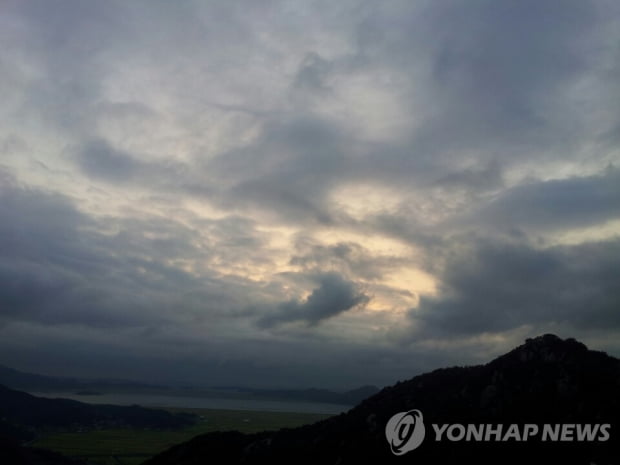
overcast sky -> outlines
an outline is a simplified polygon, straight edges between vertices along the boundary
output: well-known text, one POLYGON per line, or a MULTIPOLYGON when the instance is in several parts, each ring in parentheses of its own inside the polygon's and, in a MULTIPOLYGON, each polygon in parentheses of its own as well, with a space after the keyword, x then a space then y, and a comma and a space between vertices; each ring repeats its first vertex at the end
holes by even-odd
POLYGON ((620 4, 615 1, 558 0, 418 1, 166 1, 0 0, 0 363, 24 370, 60 375, 112 377, 212 385, 351 387, 369 383, 388 384, 440 366, 483 362, 544 331, 581 339, 592 347, 620 356, 620 4))

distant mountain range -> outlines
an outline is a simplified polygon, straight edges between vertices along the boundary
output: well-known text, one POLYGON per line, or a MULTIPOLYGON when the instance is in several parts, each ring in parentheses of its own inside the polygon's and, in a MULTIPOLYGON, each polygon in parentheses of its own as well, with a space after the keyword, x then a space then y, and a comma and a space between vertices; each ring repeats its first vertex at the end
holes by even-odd
POLYGON ((19 371, 12 368, 0 365, 0 384, 6 386, 16 389, 29 390, 35 391, 40 390, 78 390, 97 387, 108 387, 112 388, 117 387, 150 388, 163 388, 163 386, 158 386, 150 384, 127 380, 105 379, 84 379, 68 377, 58 377, 35 374, 19 371))
MULTIPOLYGON (((193 415, 175 414, 166 411, 135 406, 124 406, 95 404, 89 404, 67 399, 51 399, 38 397, 0 385, 0 431, 4 428, 14 428, 29 431, 35 431, 52 428, 76 430, 81 429, 131 427, 136 428, 175 429, 192 424, 194 420, 193 415)), ((17 434, 9 434, 15 438, 17 434)))
POLYGON ((102 391, 137 391, 143 393, 219 398, 246 398, 331 403, 346 405, 354 405, 380 390, 375 386, 366 386, 343 392, 312 388, 308 389, 262 389, 234 386, 227 386, 206 388, 194 387, 174 387, 144 383, 129 380, 115 379, 81 379, 77 378, 48 376, 24 372, 0 365, 0 384, 11 388, 34 392, 41 391, 71 391, 81 395, 92 395, 102 391))
POLYGON ((247 435, 236 432, 221 432, 202 435, 170 449, 147 461, 145 465, 195 465, 207 463, 252 464, 382 464, 387 463, 456 464, 620 464, 620 361, 602 352, 588 350, 586 346, 572 339, 562 340, 552 334, 533 339, 485 365, 440 369, 385 388, 346 413, 300 428, 247 435), (547 432, 526 437, 525 427, 547 432), (418 447, 402 455, 404 444, 418 447), (444 427, 442 437, 435 431, 444 427), (593 435, 581 434, 589 428, 593 435), (427 434, 421 434, 423 423, 427 434))

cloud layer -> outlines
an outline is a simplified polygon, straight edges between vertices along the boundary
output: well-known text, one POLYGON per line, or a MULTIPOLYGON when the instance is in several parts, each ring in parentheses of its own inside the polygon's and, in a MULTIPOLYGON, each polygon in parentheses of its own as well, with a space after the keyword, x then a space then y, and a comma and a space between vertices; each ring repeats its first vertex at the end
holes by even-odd
POLYGON ((0 182, 0 347, 18 369, 63 370, 72 375, 133 376, 168 382, 344 386, 387 383, 439 365, 481 361, 540 331, 556 331, 619 354, 616 279, 620 270, 619 67, 617 54, 620 8, 609 1, 556 1, 334 2, 101 2, 4 1, 0 24, 0 182))

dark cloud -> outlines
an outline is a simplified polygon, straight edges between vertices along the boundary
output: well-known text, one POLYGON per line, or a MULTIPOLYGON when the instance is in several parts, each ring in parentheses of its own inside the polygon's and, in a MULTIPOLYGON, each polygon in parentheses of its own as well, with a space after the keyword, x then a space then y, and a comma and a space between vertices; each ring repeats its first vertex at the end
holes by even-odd
POLYGON ((594 2, 569 1, 562 2, 510 1, 500 3, 481 1, 473 5, 463 2, 447 2, 440 5, 431 14, 433 18, 432 27, 438 30, 432 77, 436 102, 442 110, 441 117, 429 122, 419 136, 433 153, 448 147, 462 150, 467 147, 493 150, 495 144, 500 143, 504 149, 497 148, 500 156, 513 156, 515 147, 523 155, 523 147, 542 148, 553 144, 555 148, 576 142, 575 125, 583 124, 585 115, 572 111, 568 113, 570 103, 564 96, 575 82, 591 71, 593 55, 587 53, 602 38, 595 33, 602 19, 594 2), (506 144, 516 144, 513 148, 506 144))
POLYGON ((441 279, 442 285, 438 296, 421 298, 420 307, 409 312, 415 324, 417 337, 444 337, 448 335, 469 335, 508 331, 527 325, 542 327, 546 325, 566 325, 574 330, 619 328, 620 320, 617 310, 620 296, 616 283, 620 267, 620 243, 617 239, 571 246, 559 246, 540 250, 525 242, 477 239, 471 242, 456 243, 452 245, 455 251, 445 263, 441 279))
POLYGON ((7 2, 4 11, 7 24, 20 25, 12 28, 7 38, 11 43, 10 48, 20 58, 13 72, 20 81, 12 88, 26 91, 23 96, 28 120, 32 122, 44 122, 65 134, 76 134, 82 137, 82 132, 93 125, 94 106, 100 99, 103 80, 110 70, 104 57, 112 50, 116 49, 128 32, 125 17, 120 13, 117 2, 111 2, 107 5, 88 5, 70 0, 55 3, 41 1, 25 2, 7 2), (31 73, 26 70, 34 66, 39 72, 31 73))
POLYGON ((3 252, 0 267, 3 285, 0 294, 1 315, 5 319, 40 321, 50 325, 77 324, 92 326, 121 326, 143 324, 147 315, 159 322, 162 317, 149 313, 149 299, 137 291, 134 284, 126 277, 127 271, 135 272, 129 260, 115 258, 109 251, 102 248, 102 238, 96 232, 84 233, 86 229, 94 227, 95 222, 77 211, 67 199, 57 195, 50 196, 36 191, 13 190, 4 188, 2 192, 2 215, 5 220, 0 227, 0 235, 3 252))
MULTIPOLYGON (((233 286, 238 291, 245 285, 240 281, 225 282, 216 278, 216 273, 193 275, 169 263, 176 260, 218 257, 217 253, 203 248, 197 233, 176 222, 163 219, 115 219, 102 222, 80 211, 64 196, 21 187, 8 181, 0 189, 0 210, 3 221, 0 225, 0 275, 4 284, 0 290, 0 317, 7 321, 17 320, 34 321, 50 325, 76 324, 95 327, 153 326, 177 323, 195 312, 208 320, 220 307, 229 311, 241 305, 235 301, 233 286)), ((259 243, 250 236, 250 227, 245 232, 245 237, 235 230, 240 227, 239 221, 223 219, 220 225, 215 222, 211 225, 222 236, 229 229, 228 239, 232 244, 220 243, 224 248, 242 244, 250 245, 259 243)))
POLYGON ((547 2, 525 1, 494 2, 490 1, 449 1, 419 5, 410 3, 370 7, 358 26, 359 67, 380 67, 409 76, 398 89, 403 104, 416 114, 416 123, 411 137, 395 150, 381 150, 385 169, 394 165, 397 178, 399 172, 414 176, 441 178, 459 165, 471 169, 499 159, 508 166, 518 165, 529 160, 578 159, 585 141, 596 135, 595 123, 609 128, 609 121, 597 116, 602 111, 616 121, 616 113, 598 90, 609 89, 604 95, 613 95, 611 74, 600 71, 616 66, 609 44, 614 33, 611 18, 615 16, 604 2, 590 1, 547 2), (585 82, 597 82, 592 86, 585 86, 575 99, 575 88, 585 82))
POLYGON ((0 245, 2 252, 0 263, 0 273, 3 285, 0 291, 0 312, 3 318, 46 321, 50 324, 60 324, 71 322, 106 326, 110 324, 123 325, 130 324, 134 318, 130 313, 124 313, 119 307, 120 302, 126 308, 134 306, 136 298, 124 293, 121 286, 116 292, 103 288, 103 283, 96 278, 101 274, 108 273, 115 261, 87 247, 89 240, 80 232, 81 228, 93 227, 93 222, 78 212, 65 197, 55 194, 47 195, 38 191, 25 190, 18 187, 4 185, 0 191, 3 222, 0 226, 0 245))
POLYGON ((359 290, 355 283, 348 281, 338 274, 334 273, 324 273, 313 278, 318 285, 304 301, 293 300, 280 304, 276 312, 260 319, 258 324, 262 327, 271 327, 283 323, 301 321, 314 326, 323 320, 331 318, 356 307, 365 304, 369 301, 369 297, 359 290))
POLYGON ((77 161, 82 170, 89 176, 115 182, 126 182, 131 180, 138 173, 140 173, 140 164, 129 155, 113 148, 105 140, 93 140, 84 144, 77 152, 77 161))
POLYGON ((219 200, 224 206, 238 206, 248 209, 258 209, 293 222, 307 222, 330 223, 332 220, 325 203, 329 190, 347 170, 346 151, 346 138, 325 121, 315 117, 303 117, 281 122, 275 122, 267 127, 259 140, 252 147, 223 154, 208 163, 206 167, 210 174, 224 180, 225 188, 221 192, 219 200))
POLYGON ((585 227, 620 218, 620 170, 610 167, 601 174, 540 182, 530 181, 505 190, 490 202, 476 205, 476 211, 465 221, 471 225, 490 225, 504 229, 518 228, 540 230, 551 229, 556 230, 585 227))
POLYGON ((395 267, 408 264, 407 259, 399 256, 374 254, 360 244, 353 242, 340 242, 326 246, 307 236, 300 235, 295 242, 296 253, 291 255, 289 263, 308 271, 327 269, 339 270, 349 276, 354 276, 371 281, 380 279, 386 271, 391 270, 395 267))
POLYGON ((324 82, 330 67, 330 63, 315 52, 309 52, 304 58, 301 64, 294 82, 294 85, 302 88, 307 88, 316 91, 322 91, 326 90, 326 86, 324 82))
POLYGON ((449 189, 455 189, 474 193, 498 190, 504 187, 503 175, 500 164, 496 161, 492 161, 485 165, 468 168, 459 171, 451 172, 437 180, 437 185, 442 188, 449 189))

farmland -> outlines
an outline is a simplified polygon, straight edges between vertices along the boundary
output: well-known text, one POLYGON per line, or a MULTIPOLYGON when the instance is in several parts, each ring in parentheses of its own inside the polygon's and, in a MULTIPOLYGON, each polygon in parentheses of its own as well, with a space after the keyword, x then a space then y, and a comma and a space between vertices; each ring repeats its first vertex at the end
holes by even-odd
POLYGON ((166 449, 171 446, 188 440, 195 436, 208 432, 234 430, 249 433, 298 426, 315 422, 330 416, 325 414, 255 411, 222 410, 208 409, 188 409, 176 408, 167 410, 174 413, 189 413, 197 416, 197 422, 190 426, 172 430, 134 429, 126 428, 108 429, 80 432, 52 432, 35 441, 32 445, 59 452, 66 456, 83 458, 94 465, 137 465, 149 457, 166 449))

